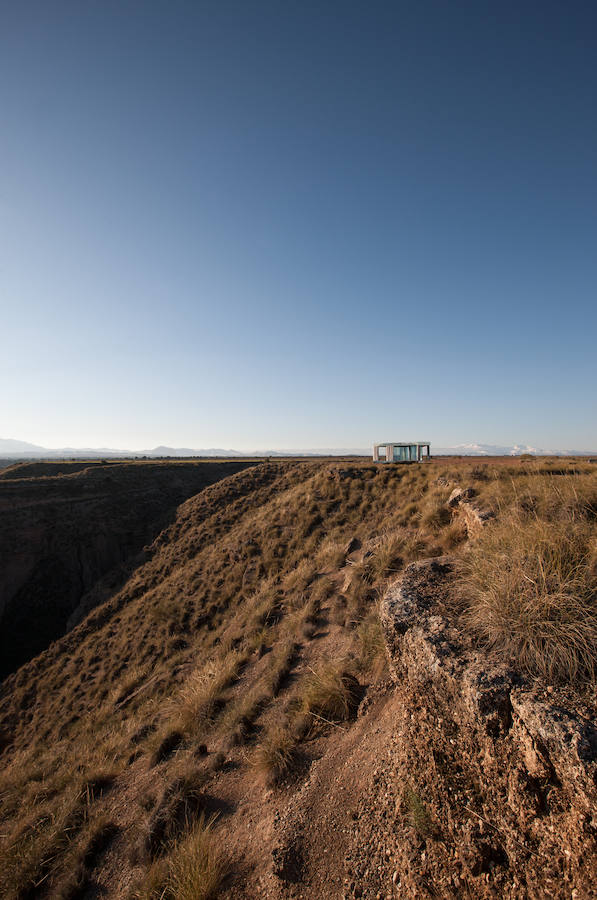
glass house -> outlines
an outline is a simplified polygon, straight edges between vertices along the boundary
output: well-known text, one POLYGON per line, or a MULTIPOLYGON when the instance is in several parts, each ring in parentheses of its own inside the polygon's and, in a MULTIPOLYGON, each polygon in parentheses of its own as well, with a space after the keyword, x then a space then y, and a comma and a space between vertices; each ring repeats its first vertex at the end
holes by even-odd
POLYGON ((424 459, 430 459, 430 443, 426 442, 409 443, 387 442, 373 445, 373 462, 420 462, 424 459))

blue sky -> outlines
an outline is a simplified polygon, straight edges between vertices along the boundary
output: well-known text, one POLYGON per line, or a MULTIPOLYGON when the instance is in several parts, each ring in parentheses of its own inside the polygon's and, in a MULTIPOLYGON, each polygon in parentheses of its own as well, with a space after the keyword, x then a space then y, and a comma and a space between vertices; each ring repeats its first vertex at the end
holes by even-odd
POLYGON ((597 321, 597 8, 593 3, 509 2, 158 2, 28 2, 3 4, 0 13, 0 435, 52 446, 189 447, 363 447, 378 439, 428 440, 444 446, 470 441, 597 449, 596 355, 597 321))

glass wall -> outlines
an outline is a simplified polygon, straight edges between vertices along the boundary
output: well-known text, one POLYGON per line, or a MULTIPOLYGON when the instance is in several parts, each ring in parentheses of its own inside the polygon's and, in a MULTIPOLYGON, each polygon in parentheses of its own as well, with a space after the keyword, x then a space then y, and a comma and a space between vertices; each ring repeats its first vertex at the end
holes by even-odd
POLYGON ((381 462, 417 462, 429 456, 427 445, 410 444, 404 445, 390 443, 386 445, 378 445, 376 449, 376 459, 381 462), (428 451, 424 456, 424 450, 428 451))
POLYGON ((388 454, 388 458, 390 458, 395 462, 403 462, 418 461, 419 458, 418 453, 418 446, 414 444, 412 445, 407 445, 403 446, 397 445, 391 445, 392 454, 388 454))

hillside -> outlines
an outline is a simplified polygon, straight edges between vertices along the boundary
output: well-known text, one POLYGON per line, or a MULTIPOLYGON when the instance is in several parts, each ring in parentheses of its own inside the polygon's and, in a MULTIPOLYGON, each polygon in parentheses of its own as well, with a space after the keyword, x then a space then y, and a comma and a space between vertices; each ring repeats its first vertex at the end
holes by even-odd
MULTIPOLYGON (((205 486, 180 504, 133 569, 77 625, 5 679, 0 688, 2 865, 0 891, 2 897, 119 898, 272 898, 468 896, 481 897, 590 896, 596 871, 590 808, 596 787, 584 782, 597 753, 591 731, 572 778, 547 741, 542 764, 525 777, 538 797, 530 825, 516 814, 529 788, 472 773, 476 720, 457 710, 460 687, 452 697, 434 681, 443 671, 467 673, 479 654, 488 672, 511 672, 511 689, 542 684, 575 722, 594 719, 597 472, 589 462, 437 461, 418 466, 374 466, 366 462, 276 461, 258 463, 205 486), (512 805, 492 825, 482 804, 489 803, 492 787, 512 805), (539 559, 547 585, 524 594, 533 559, 539 559), (558 853, 544 837, 565 821, 558 853), (541 628, 526 614, 542 602, 541 628), (552 818, 568 804, 575 815, 552 818), (502 592, 506 571, 515 591, 502 592)), ((518 774, 519 739, 509 726, 516 718, 511 711, 506 735, 490 723, 484 761, 518 774)), ((7 476, 12 510, 22 504, 30 522, 43 478, 38 472, 31 481, 7 476)), ((48 477, 44 482, 103 483, 118 467, 48 477)), ((147 489, 130 470, 138 500, 147 489)))
POLYGON ((0 671, 0 678, 39 652, 120 587, 141 560, 143 550, 173 518, 180 503, 204 487, 246 467, 248 462, 196 463, 104 463, 86 462, 21 463, 0 471, 0 671))

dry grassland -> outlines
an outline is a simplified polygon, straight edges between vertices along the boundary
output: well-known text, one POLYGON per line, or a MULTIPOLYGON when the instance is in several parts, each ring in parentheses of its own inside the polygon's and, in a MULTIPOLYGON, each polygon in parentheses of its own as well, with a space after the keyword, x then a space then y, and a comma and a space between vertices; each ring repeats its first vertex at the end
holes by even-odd
POLYGON ((453 613, 485 643, 530 671, 579 686, 594 677, 597 654, 597 469, 579 461, 457 464, 442 460, 402 467, 343 462, 266 462, 208 488, 182 505, 176 520, 153 544, 149 558, 116 596, 90 614, 79 627, 5 681, 0 692, 0 718, 4 754, 0 785, 1 847, 0 896, 8 898, 55 897, 72 900, 100 888, 117 898, 210 898, 234 878, 235 860, 227 847, 237 799, 264 789, 288 791, 339 728, 348 728, 367 686, 384 677, 384 649, 375 607, 386 586, 412 560, 449 553, 461 556, 464 568, 461 604, 453 613), (477 504, 494 509, 496 518, 469 539, 463 518, 446 507, 454 482, 475 488, 477 504))

